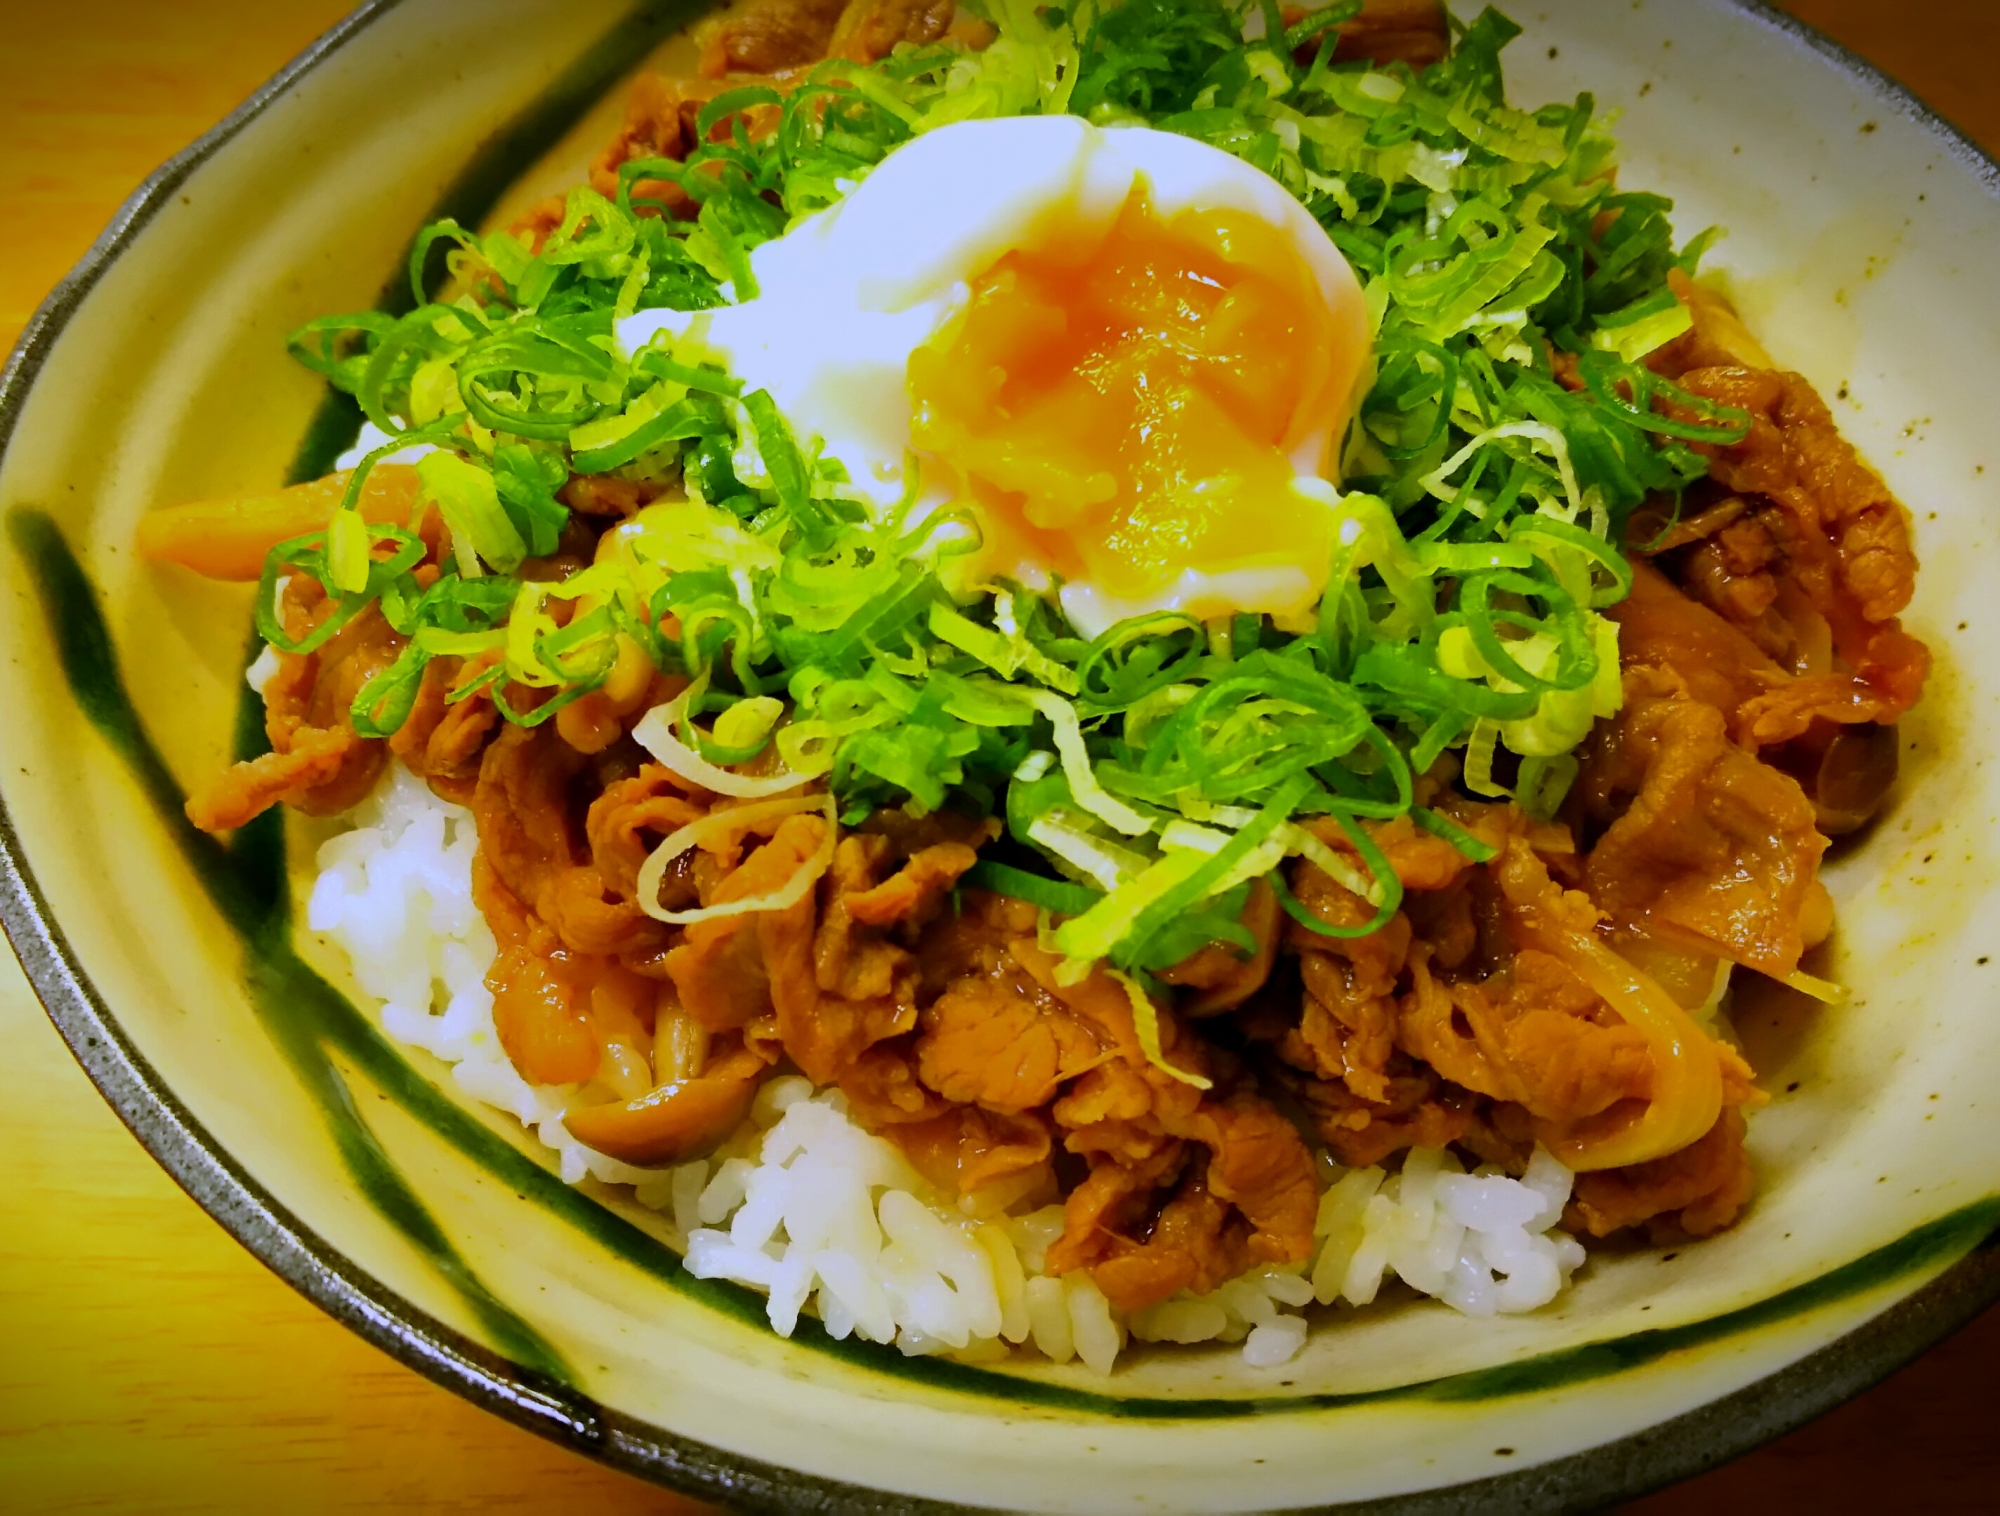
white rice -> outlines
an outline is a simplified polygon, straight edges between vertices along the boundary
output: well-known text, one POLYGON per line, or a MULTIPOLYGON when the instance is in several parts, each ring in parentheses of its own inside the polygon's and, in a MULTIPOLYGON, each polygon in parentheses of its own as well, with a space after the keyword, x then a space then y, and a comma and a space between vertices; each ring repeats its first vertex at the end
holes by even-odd
POLYGON ((1468 1174, 1448 1149, 1420 1148, 1409 1151, 1400 1173, 1389 1177, 1378 1167, 1347 1171, 1322 1196, 1315 1232, 1323 1240, 1310 1272, 1312 1296, 1325 1305, 1341 1298, 1358 1307, 1372 1303, 1389 1271, 1414 1289, 1475 1317, 1528 1312, 1551 1302, 1586 1256, 1577 1239, 1555 1228, 1571 1190, 1572 1172, 1538 1146, 1522 1180, 1487 1166, 1468 1174))
POLYGON ((665 1181, 640 1187, 640 1199, 670 1211, 686 1245, 687 1268, 697 1277, 729 1279, 767 1293, 772 1327, 788 1337, 810 1303, 830 1336, 896 1344, 903 1352, 995 1356, 1031 1339, 1057 1362, 1079 1357, 1097 1372, 1108 1372, 1125 1339, 1102 1292, 1081 1275, 1059 1281, 1041 1275, 1042 1254, 1061 1229, 1061 1208, 983 1221, 961 1215, 932 1193, 894 1145, 855 1126, 838 1091, 817 1094, 803 1077, 774 1079, 760 1091, 748 1126, 712 1158, 680 1166, 665 1181))
POLYGON ((1571 1188, 1571 1172, 1540 1148, 1520 1181, 1487 1167, 1468 1174, 1446 1149, 1413 1149, 1395 1175, 1379 1167, 1343 1170, 1324 1157, 1313 1255, 1303 1264, 1254 1270, 1201 1297, 1186 1294, 1123 1317, 1084 1274, 1045 1275, 1045 1253, 1064 1228, 1060 1206, 984 1219, 968 1216, 928 1187, 895 1146, 851 1122, 843 1096, 792 1076, 767 1082, 744 1126, 708 1158, 657 1171, 624 1165, 574 1141, 561 1121, 577 1089, 528 1085, 500 1048, 485 980, 497 948, 472 899, 473 820, 394 763, 382 786, 351 815, 356 827, 322 845, 307 923, 346 951, 361 989, 378 1000, 385 1033, 444 1060, 467 1095, 512 1115, 555 1152, 563 1180, 633 1184, 638 1199, 667 1217, 693 1275, 734 1281, 767 1295, 771 1327, 789 1337, 803 1312, 815 1314, 831 1336, 894 1344, 904 1352, 990 1361, 1020 1347, 1108 1374, 1127 1341, 1240 1343, 1246 1364, 1271 1369, 1292 1360, 1309 1336, 1308 1306, 1371 1306, 1389 1275, 1471 1317, 1530 1311, 1552 1302, 1585 1257, 1581 1243, 1556 1227, 1571 1188))

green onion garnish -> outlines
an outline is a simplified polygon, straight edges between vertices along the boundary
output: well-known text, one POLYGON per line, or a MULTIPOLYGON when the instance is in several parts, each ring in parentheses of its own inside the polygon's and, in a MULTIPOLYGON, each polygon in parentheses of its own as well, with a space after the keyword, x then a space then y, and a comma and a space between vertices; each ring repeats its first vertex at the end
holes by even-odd
POLYGON ((450 528, 450 572, 422 587, 415 530, 366 526, 352 511, 272 552, 258 598, 258 629, 277 648, 308 653, 374 603, 407 642, 353 702, 355 730, 385 737, 405 722, 433 657, 487 658, 448 698, 490 694, 505 719, 533 725, 599 686, 634 645, 660 670, 699 679, 716 729, 683 734, 705 763, 728 765, 774 748, 789 770, 826 784, 849 825, 883 806, 996 814, 1064 880, 982 860, 965 880, 1066 918, 1054 934, 1071 959, 1111 963, 1139 1007, 1158 988, 1145 977, 1208 942, 1254 947, 1239 919, 1252 882, 1267 877, 1290 918, 1325 936, 1362 936, 1395 914, 1402 887, 1361 822, 1407 815, 1478 863, 1494 850, 1413 798, 1415 778, 1458 751, 1467 788, 1551 817, 1576 777, 1575 745, 1619 701, 1616 630, 1600 613, 1630 592, 1624 524, 1648 496, 1680 496, 1750 419, 1659 380, 1642 360, 1687 327, 1666 275, 1695 268, 1712 232, 1676 251, 1664 198, 1614 188, 1614 149, 1589 96, 1527 112, 1506 103, 1500 55, 1519 29, 1490 8, 1462 29, 1450 57, 1430 68, 1334 62, 1331 30, 1359 9, 1345 0, 1285 28, 1272 0, 1138 0, 1047 9, 1001 0, 993 48, 905 47, 872 67, 833 59, 784 92, 759 84, 723 92, 700 110, 692 154, 623 164, 615 197, 579 187, 540 248, 438 222, 412 248, 413 311, 330 316, 300 328, 290 348, 394 439, 356 470, 416 441, 442 448, 419 464, 424 500, 450 528), (954 594, 942 572, 978 530, 964 514, 876 518, 767 394, 663 339, 628 355, 615 324, 636 310, 700 311, 755 296, 754 249, 839 199, 903 142, 956 120, 1063 111, 1189 134, 1261 167, 1300 198, 1358 270, 1378 329, 1375 374, 1345 446, 1327 591, 1311 628, 1151 613, 1081 640, 1048 597, 1008 583, 954 594), (1374 920, 1334 929, 1300 906, 1284 883, 1285 859, 1321 846, 1295 822, 1331 815, 1361 860, 1374 920), (592 566, 557 583, 532 568, 563 542, 571 478, 605 475, 659 497, 592 566), (309 637, 289 639, 275 612, 280 578, 316 577, 335 605, 309 637), (464 293, 431 300, 425 276, 442 257, 464 293), (1574 355, 1578 391, 1558 383, 1557 351, 1574 355))

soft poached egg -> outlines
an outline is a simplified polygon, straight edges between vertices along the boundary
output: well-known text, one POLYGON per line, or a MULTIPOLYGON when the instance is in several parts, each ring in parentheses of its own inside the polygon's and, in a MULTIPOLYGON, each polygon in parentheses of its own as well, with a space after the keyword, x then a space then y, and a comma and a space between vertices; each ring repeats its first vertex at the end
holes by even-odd
POLYGON ((796 430, 845 467, 855 491, 883 511, 903 498, 907 455, 919 457, 921 509, 969 509, 981 525, 982 548, 953 569, 969 587, 1002 576, 1042 590, 1059 583, 1062 607, 1086 636, 1139 612, 1171 608, 1205 620, 1245 611, 1298 622, 1324 590, 1337 496, 1326 478, 1371 348, 1366 306, 1354 273, 1319 225, 1278 182, 1228 154, 1179 135, 1138 128, 1101 129, 1073 117, 1025 117, 963 123, 934 131, 895 151, 848 199, 753 253, 756 298, 710 313, 642 312, 619 325, 630 349, 665 331, 723 364, 750 389, 767 389, 796 430))

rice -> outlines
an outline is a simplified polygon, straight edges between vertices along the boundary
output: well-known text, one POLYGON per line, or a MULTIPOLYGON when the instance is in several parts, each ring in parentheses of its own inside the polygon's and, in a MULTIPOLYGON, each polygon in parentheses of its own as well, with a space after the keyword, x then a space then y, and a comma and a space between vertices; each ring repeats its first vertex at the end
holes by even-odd
POLYGON ((907 1353, 973 1351, 1030 1342, 1049 1359, 1108 1370, 1128 1336, 1153 1343, 1241 1342, 1246 1363, 1272 1368, 1293 1358, 1308 1339, 1307 1306, 1374 1303, 1388 1275, 1473 1317, 1529 1311, 1552 1302, 1585 1255, 1579 1242, 1554 1227, 1570 1192, 1571 1172, 1540 1148, 1520 1181, 1491 1168, 1468 1173, 1445 1148, 1414 1149, 1396 1175, 1376 1166, 1343 1172, 1321 1197, 1314 1257, 1304 1264, 1253 1270, 1204 1295, 1182 1295, 1122 1318, 1085 1275, 1046 1276, 1044 1255, 1064 1224, 1060 1206, 980 1222, 933 1194, 892 1144, 855 1126, 838 1091, 815 1094, 806 1079, 776 1079, 761 1093, 749 1125, 712 1160, 699 1160, 640 1190, 640 1198, 673 1212, 696 1277, 728 1279, 770 1293, 770 1324, 786 1336, 812 1301, 830 1335, 895 1343, 907 1353))
POLYGON ((685 1240, 687 1268, 698 1278, 730 1280, 768 1293, 767 1315, 773 1328, 788 1337, 809 1305, 830 1336, 894 1344, 909 1355, 945 1352, 981 1358, 1029 1341, 1057 1363, 1080 1357, 1094 1371, 1109 1372, 1127 1333, 1094 1283, 1080 1274, 1057 1280, 1041 1273, 1047 1246, 1061 1231, 1061 1207, 987 1221, 966 1216, 929 1188, 894 1145, 856 1126, 839 1091, 815 1093, 806 1079, 784 1076, 761 1089, 748 1124, 712 1158, 691 1162, 639 1190, 639 1199, 671 1212, 685 1240))
POLYGON ((1581 1244, 1558 1227, 1573 1176, 1541 1148, 1520 1180, 1484 1166, 1469 1173, 1447 1149, 1412 1149, 1395 1174, 1378 1167, 1344 1170, 1323 1155, 1313 1255, 1301 1264, 1256 1268, 1204 1295, 1185 1294, 1123 1316, 1084 1273, 1046 1274, 1046 1252, 1063 1231, 1062 1207, 979 1218, 928 1187, 895 1146, 852 1122, 842 1095, 792 1075, 765 1083, 744 1125, 707 1158, 663 1169, 637 1169, 582 1146, 562 1123, 578 1088, 529 1085, 512 1066, 498 1040, 486 977, 497 947, 471 896, 474 820, 394 763, 386 780, 350 817, 355 827, 323 844, 306 920, 348 955, 358 987, 379 1002, 383 1031, 444 1061, 467 1096, 512 1115, 554 1152, 562 1179, 632 1185, 639 1201, 662 1214, 695 1277, 733 1281, 766 1295, 770 1326, 786 1337, 811 1313, 831 1336, 894 1345, 903 1352, 989 1362, 1020 1348, 1108 1374, 1128 1341, 1239 1344, 1246 1365, 1271 1369, 1293 1360, 1308 1340, 1310 1307, 1370 1307, 1390 1277, 1471 1317, 1532 1311, 1553 1301, 1585 1258, 1581 1244))
POLYGON ((1473 1317, 1527 1312, 1552 1302, 1586 1255, 1580 1242, 1557 1228, 1574 1176, 1539 1146, 1522 1180, 1512 1179, 1494 1167, 1468 1173, 1446 1148, 1413 1148, 1396 1176, 1376 1167, 1347 1171, 1323 1194, 1315 1231, 1323 1239, 1309 1275, 1313 1297, 1325 1305, 1341 1298, 1358 1307, 1372 1303, 1390 1271, 1411 1287, 1473 1317))

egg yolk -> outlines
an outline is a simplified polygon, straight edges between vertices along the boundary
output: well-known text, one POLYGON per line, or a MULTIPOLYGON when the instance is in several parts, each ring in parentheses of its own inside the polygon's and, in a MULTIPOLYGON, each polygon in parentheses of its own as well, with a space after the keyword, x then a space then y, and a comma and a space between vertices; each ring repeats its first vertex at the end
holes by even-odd
POLYGON ((987 538, 978 565, 989 574, 1027 563, 1127 600, 1157 594, 1189 569, 1208 573, 1276 566, 1304 569, 1318 595, 1332 546, 1326 509, 1291 490, 1300 448, 1329 437, 1344 415, 1353 355, 1335 352, 1335 320, 1311 268, 1285 231, 1240 211, 1190 209, 1163 220, 1141 185, 1095 246, 1057 236, 1048 251, 1012 252, 974 282, 964 312, 908 361, 914 441, 947 489, 976 508, 987 538))

